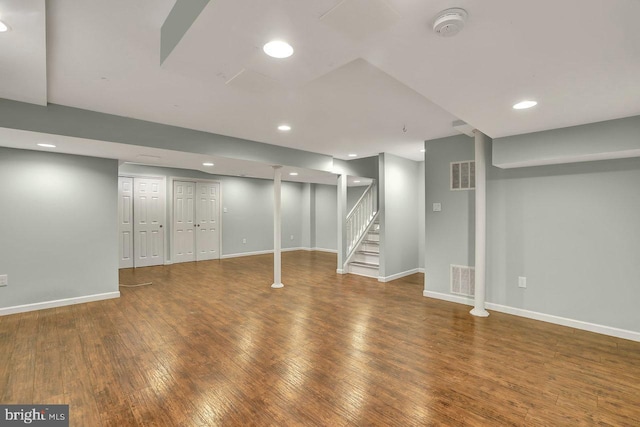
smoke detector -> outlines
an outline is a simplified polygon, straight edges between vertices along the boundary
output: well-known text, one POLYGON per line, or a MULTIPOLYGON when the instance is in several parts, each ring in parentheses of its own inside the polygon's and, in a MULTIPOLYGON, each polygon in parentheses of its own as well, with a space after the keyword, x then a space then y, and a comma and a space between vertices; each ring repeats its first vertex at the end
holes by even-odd
POLYGON ((461 8, 450 8, 439 13, 434 22, 433 27, 434 32, 440 36, 445 37, 450 37, 455 35, 460 32, 463 28, 468 15, 466 11, 461 8))

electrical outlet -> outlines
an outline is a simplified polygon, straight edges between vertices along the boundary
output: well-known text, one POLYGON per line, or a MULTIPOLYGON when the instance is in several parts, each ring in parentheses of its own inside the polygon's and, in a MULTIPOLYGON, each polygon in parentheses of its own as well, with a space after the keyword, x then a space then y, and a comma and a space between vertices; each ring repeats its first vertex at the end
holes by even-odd
POLYGON ((246 238, 243 238, 242 243, 245 244, 246 244, 247 240, 246 238))
POLYGON ((294 240, 294 235, 290 235, 290 240, 294 240))
POLYGON ((228 212, 227 207, 223 207, 223 213, 227 213, 228 212))
POLYGON ((520 276, 518 278, 518 287, 522 288, 526 288, 527 287, 526 282, 526 277, 520 276))
POLYGON ((441 203, 433 203, 433 211, 436 212, 440 212, 442 210, 442 206, 441 203))
POLYGON ((0 275, 0 287, 3 287, 8 286, 8 275, 0 275))

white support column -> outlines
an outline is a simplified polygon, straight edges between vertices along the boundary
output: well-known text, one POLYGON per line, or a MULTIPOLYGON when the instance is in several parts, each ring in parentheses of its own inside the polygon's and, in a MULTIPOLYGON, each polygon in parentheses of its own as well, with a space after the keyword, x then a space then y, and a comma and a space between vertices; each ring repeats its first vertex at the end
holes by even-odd
POLYGON ((486 317, 490 315, 485 309, 485 301, 486 253, 486 150, 486 136, 478 130, 474 130, 475 146, 475 170, 476 176, 475 180, 476 184, 475 195, 475 296, 474 307, 470 312, 473 316, 486 317))
POLYGON ((281 288, 284 286, 281 281, 281 170, 282 166, 273 166, 274 172, 274 281, 271 287, 274 288, 281 288))
POLYGON ((348 177, 346 174, 338 175, 337 188, 337 205, 338 209, 337 234, 337 273, 342 275, 346 273, 344 264, 347 256, 347 232, 346 228, 347 208, 347 181, 348 177))

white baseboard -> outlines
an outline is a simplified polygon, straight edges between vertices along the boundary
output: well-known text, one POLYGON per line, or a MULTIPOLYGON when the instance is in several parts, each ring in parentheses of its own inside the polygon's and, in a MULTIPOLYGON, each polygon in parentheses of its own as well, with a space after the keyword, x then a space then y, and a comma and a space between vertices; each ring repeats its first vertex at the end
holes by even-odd
POLYGON ((244 252, 240 253, 230 254, 225 254, 221 256, 221 259, 224 259, 242 257, 260 255, 269 254, 273 253, 273 250, 264 250, 262 251, 244 252))
POLYGON ((26 312, 71 305, 76 304, 91 302, 115 298, 120 298, 120 291, 105 293, 71 298, 34 303, 3 308, 0 308, 0 316, 26 312))
POLYGON ((312 248, 308 249, 311 251, 315 251, 331 253, 337 254, 337 250, 333 249, 319 248, 315 247, 317 248, 312 248))
POLYGON ((388 276, 382 277, 378 277, 378 281, 381 282, 388 282, 394 280, 414 274, 419 272, 419 271, 418 267, 414 269, 408 270, 403 272, 388 276))
POLYGON ((345 270, 343 269, 336 269, 336 273, 339 274, 346 274, 345 270))
MULTIPOLYGON (((258 255, 271 254, 275 251, 272 250, 265 250, 261 251, 245 252, 241 253, 229 254, 222 255, 220 259, 224 259, 241 257, 258 255)), ((284 248, 280 250, 283 252, 298 251, 302 250, 307 251, 316 251, 337 253, 337 251, 329 249, 315 248, 296 247, 292 248, 284 248)))
MULTIPOLYGON (((630 340, 640 342, 640 332, 631 331, 608 326, 591 323, 562 317, 498 304, 487 302, 485 305, 487 309, 495 311, 550 323, 601 334, 630 340)), ((424 290, 422 296, 473 306, 474 302, 473 299, 467 298, 460 296, 430 291, 424 290)))
POLYGON ((447 301, 467 305, 472 306, 475 304, 473 299, 457 295, 442 293, 424 290, 423 292, 423 296, 447 301))
POLYGON ((424 275, 425 271, 425 268, 418 268, 418 273, 423 273, 424 275))

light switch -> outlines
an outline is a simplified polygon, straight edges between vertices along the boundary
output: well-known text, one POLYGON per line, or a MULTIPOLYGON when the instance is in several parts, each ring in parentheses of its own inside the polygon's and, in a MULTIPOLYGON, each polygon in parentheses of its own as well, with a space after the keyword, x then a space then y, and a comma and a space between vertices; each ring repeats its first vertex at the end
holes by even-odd
POLYGON ((527 286, 526 281, 526 277, 520 276, 518 278, 518 287, 522 288, 526 288, 527 286))
POLYGON ((442 210, 442 206, 441 203, 433 203, 433 211, 436 212, 440 212, 442 210))
POLYGON ((227 213, 227 207, 223 207, 223 213, 227 213))

